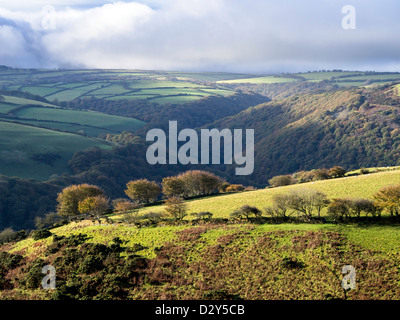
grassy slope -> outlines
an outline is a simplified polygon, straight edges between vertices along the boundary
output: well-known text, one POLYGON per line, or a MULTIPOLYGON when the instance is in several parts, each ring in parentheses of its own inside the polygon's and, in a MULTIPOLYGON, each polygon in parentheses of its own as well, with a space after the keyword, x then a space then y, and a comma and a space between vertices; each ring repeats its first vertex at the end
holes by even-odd
POLYGON ((72 156, 76 151, 96 146, 103 148, 110 148, 109 145, 101 141, 78 135, 44 129, 23 125, 4 122, 0 122, 0 154, 1 164, 0 173, 9 176, 16 176, 29 179, 46 180, 53 174, 61 174, 70 171, 67 163, 72 156), (40 153, 47 154, 57 154, 60 158, 55 161, 53 166, 46 164, 37 162, 31 159, 32 155, 40 153), (13 144, 9 144, 12 137, 13 144))
MULTIPOLYGON (((356 267, 358 288, 347 293, 348 299, 398 299, 400 291, 398 264, 400 260, 400 228, 399 224, 385 225, 283 224, 267 224, 259 225, 244 223, 165 226, 139 228, 128 224, 107 224, 95 225, 87 220, 73 223, 51 230, 55 235, 66 236, 82 233, 90 237, 87 242, 109 245, 116 236, 127 242, 125 246, 132 247, 139 243, 145 248, 135 253, 152 260, 144 271, 152 281, 132 286, 127 297, 134 299, 202 299, 215 289, 246 299, 325 299, 331 297, 342 299, 346 298, 340 285, 342 265, 350 264, 356 267), (288 256, 303 263, 305 267, 298 269, 287 269, 283 263, 288 256)), ((220 196, 190 202, 189 206, 198 210, 212 208, 217 216, 224 216, 236 206, 247 203, 263 207, 272 194, 296 188, 309 187, 325 192, 330 196, 370 197, 379 187, 400 182, 400 170, 346 178, 321 181, 313 183, 220 196)), ((52 242, 52 237, 36 241, 31 238, 3 246, 2 250, 24 255, 26 259, 42 258, 49 264, 60 254, 50 255, 45 250, 52 242)), ((12 292, 4 291, 0 296, 7 299, 11 296, 25 293, 25 298, 34 297, 48 298, 48 294, 38 289, 33 293, 16 289, 12 292)), ((82 273, 81 277, 94 277, 82 273)))
MULTIPOLYGON (((239 207, 246 204, 255 206, 261 209, 271 204, 272 195, 279 193, 284 193, 292 190, 304 188, 310 188, 324 192, 329 198, 342 197, 355 197, 370 198, 380 188, 387 185, 396 184, 400 184, 400 169, 393 171, 381 172, 365 175, 355 176, 329 180, 324 180, 276 188, 271 188, 232 194, 211 197, 188 201, 188 208, 189 212, 195 212, 208 211, 213 213, 214 217, 224 218, 228 217, 230 212, 239 207)), ((144 208, 142 212, 155 211, 159 212, 164 210, 162 205, 144 208)))
MULTIPOLYGON (((30 108, 23 109, 15 113, 16 117, 50 121, 60 121, 68 123, 76 123, 85 126, 85 125, 98 127, 107 130, 111 130, 111 132, 122 132, 123 130, 134 132, 145 123, 135 119, 118 116, 104 114, 102 113, 91 111, 62 110, 54 108, 48 108, 32 107, 30 108)), ((57 124, 55 122, 53 126, 57 128, 57 124)))

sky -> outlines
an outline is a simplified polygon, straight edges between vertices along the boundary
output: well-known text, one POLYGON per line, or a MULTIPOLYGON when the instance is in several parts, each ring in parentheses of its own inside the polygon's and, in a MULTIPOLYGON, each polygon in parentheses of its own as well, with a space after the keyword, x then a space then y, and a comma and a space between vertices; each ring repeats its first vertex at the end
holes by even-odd
POLYGON ((94 68, 229 72, 264 73, 302 72, 327 69, 382 71, 400 71, 400 18, 400 1, 396 0, 223 0, 139 0, 133 1, 85 0, 0 0, 0 65, 24 68, 94 68), (352 11, 345 10, 350 4, 352 11))

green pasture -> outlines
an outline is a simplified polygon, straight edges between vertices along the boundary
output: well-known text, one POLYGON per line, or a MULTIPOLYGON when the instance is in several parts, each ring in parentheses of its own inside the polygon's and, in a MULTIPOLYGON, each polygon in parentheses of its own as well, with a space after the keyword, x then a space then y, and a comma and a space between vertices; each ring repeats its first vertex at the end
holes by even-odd
MULTIPOLYGON (((19 110, 15 114, 17 117, 22 118, 32 119, 46 121, 55 121, 64 123, 64 125, 70 123, 72 124, 71 129, 66 131, 76 132, 76 125, 97 127, 101 129, 118 132, 127 131, 135 131, 143 125, 143 122, 135 119, 120 116, 110 115, 92 111, 82 111, 61 109, 51 108, 31 107, 19 110)), ((51 127, 60 129, 59 124, 55 122, 51 127)))
MULTIPOLYGON (((400 170, 394 170, 396 171, 378 172, 370 174, 318 181, 287 186, 274 188, 269 188, 230 194, 225 194, 187 201, 188 213, 207 211, 211 212, 215 218, 228 218, 230 213, 244 205, 248 205, 255 206, 262 210, 266 207, 271 205, 273 195, 306 188, 313 189, 325 193, 330 199, 342 197, 361 198, 367 198, 372 199, 372 195, 384 186, 396 184, 400 184, 400 170)), ((144 213, 152 211, 157 212, 164 212, 164 205, 146 207, 140 210, 144 213)), ((117 216, 114 217, 118 220, 121 216, 117 216)))
POLYGON ((264 83, 268 84, 277 83, 282 83, 298 81, 297 79, 288 77, 284 77, 266 76, 262 76, 264 77, 244 78, 243 79, 225 80, 217 81, 217 83, 229 83, 227 84, 233 83, 231 84, 238 83, 261 84, 264 83))
POLYGON ((14 104, 4 103, 0 102, 0 113, 2 113, 6 114, 17 107, 18 106, 14 104))
POLYGON ((57 107, 53 105, 48 103, 23 98, 11 96, 6 96, 5 94, 4 98, 4 102, 11 104, 20 105, 37 105, 49 107, 57 107))
POLYGON ((35 95, 38 95, 43 97, 51 95, 60 90, 61 89, 57 87, 41 86, 23 86, 18 90, 31 93, 35 95))
POLYGON ((96 146, 102 148, 109 149, 111 146, 102 141, 79 135, 56 131, 24 125, 4 122, 0 122, 0 155, 1 161, 0 174, 29 179, 46 180, 53 174, 61 174, 71 172, 67 164, 75 152, 96 146), (53 154, 60 157, 54 161, 53 165, 38 162, 32 159, 33 154, 53 154))

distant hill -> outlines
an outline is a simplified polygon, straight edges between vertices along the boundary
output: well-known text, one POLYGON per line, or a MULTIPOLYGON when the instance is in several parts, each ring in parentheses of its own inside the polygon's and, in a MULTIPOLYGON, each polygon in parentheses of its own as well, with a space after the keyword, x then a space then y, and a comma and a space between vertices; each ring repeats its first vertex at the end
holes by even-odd
POLYGON ((348 169, 372 166, 400 165, 400 99, 395 85, 388 84, 378 87, 343 89, 314 94, 296 95, 280 100, 276 100, 250 108, 234 116, 217 121, 206 127, 229 128, 251 128, 255 130, 255 172, 251 178, 257 183, 266 183, 271 176, 324 167, 328 168, 334 165, 340 165, 348 169))

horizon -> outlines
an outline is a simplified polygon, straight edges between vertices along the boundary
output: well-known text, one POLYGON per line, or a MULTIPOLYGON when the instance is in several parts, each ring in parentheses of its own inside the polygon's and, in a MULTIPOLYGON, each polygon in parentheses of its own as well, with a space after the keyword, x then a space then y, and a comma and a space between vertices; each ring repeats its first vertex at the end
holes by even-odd
POLYGON ((6 68, 14 70, 22 70, 59 71, 63 70, 66 71, 89 70, 119 71, 146 72, 155 72, 178 73, 212 73, 235 74, 239 74, 253 76, 268 76, 291 75, 311 73, 327 73, 332 72, 355 73, 371 73, 394 74, 400 74, 400 71, 391 71, 359 70, 353 70, 335 69, 327 70, 323 69, 315 70, 306 70, 295 72, 268 73, 246 72, 221 71, 217 70, 207 70, 203 71, 185 70, 181 70, 177 69, 173 70, 167 69, 143 69, 121 68, 94 68, 82 67, 78 68, 70 67, 46 68, 30 68, 14 67, 6 65, 0 65, 0 68, 6 68))

